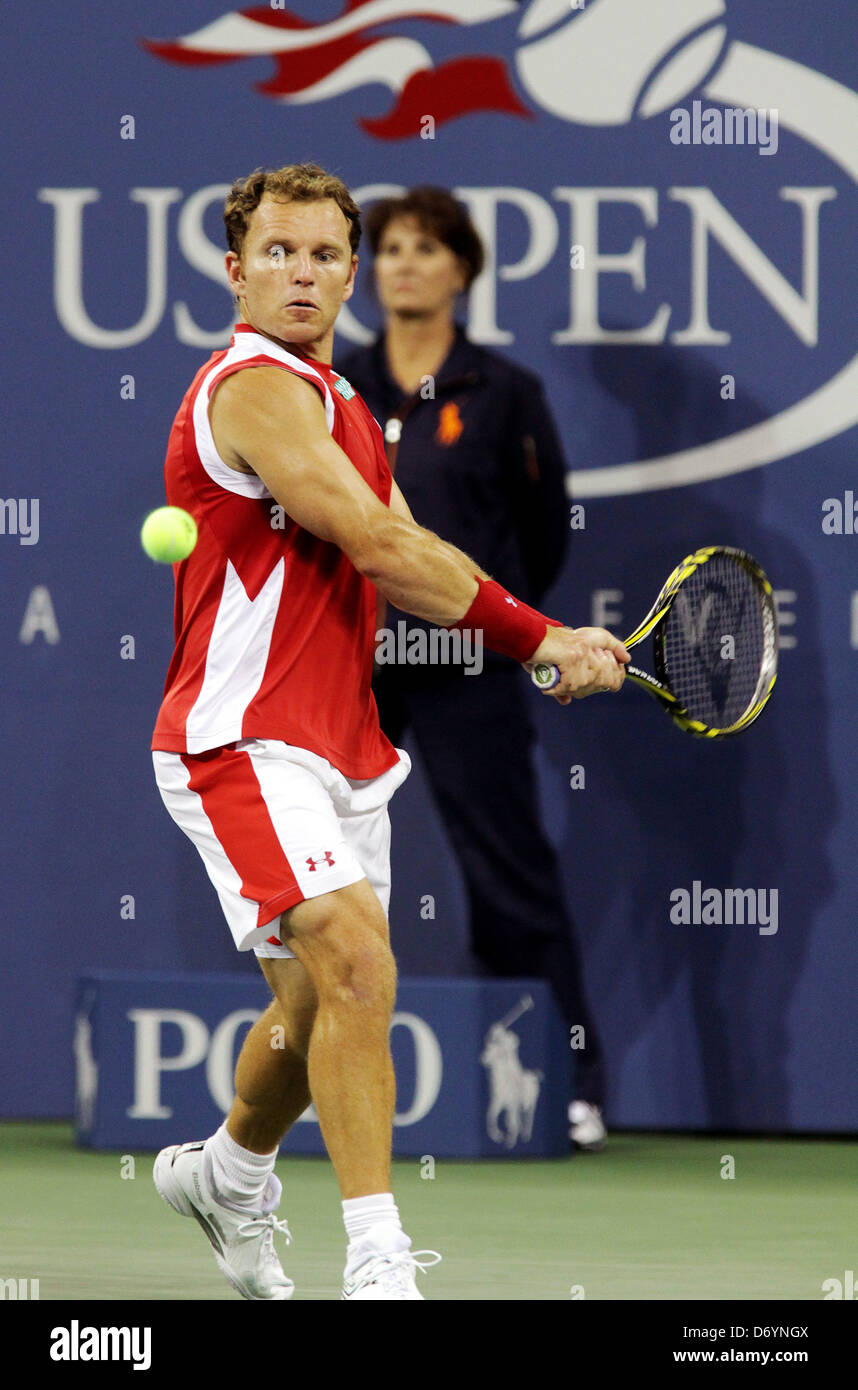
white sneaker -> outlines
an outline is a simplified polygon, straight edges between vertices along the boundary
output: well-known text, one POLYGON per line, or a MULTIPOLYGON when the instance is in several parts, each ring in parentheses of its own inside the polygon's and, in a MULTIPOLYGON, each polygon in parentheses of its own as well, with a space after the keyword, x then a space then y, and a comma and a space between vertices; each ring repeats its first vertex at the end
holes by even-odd
POLYGON ((607 1131, 603 1121, 600 1108, 589 1103, 579 1100, 571 1103, 569 1107, 570 1138, 577 1147, 585 1151, 598 1152, 603 1148, 607 1137, 607 1131))
POLYGON ((269 1176, 260 1210, 254 1211, 227 1204, 218 1199, 213 1186, 211 1160, 204 1152, 204 1142, 170 1146, 159 1153, 154 1163, 153 1178, 159 1194, 179 1214, 196 1218, 212 1245, 218 1266, 234 1289, 248 1300, 288 1300, 294 1292, 294 1284, 284 1273, 273 1246, 273 1233, 278 1230, 291 1243, 287 1222, 275 1219, 274 1212, 279 1204, 282 1191, 281 1183, 273 1173, 269 1176))
POLYGON ((423 1271, 439 1263, 442 1257, 437 1252, 429 1251, 410 1252, 410 1238, 402 1232, 381 1224, 373 1227, 358 1241, 349 1245, 341 1299, 370 1301, 395 1300, 423 1300, 423 1296, 416 1287, 415 1276, 417 1269, 423 1271), (421 1257, 433 1257, 422 1261, 421 1257))

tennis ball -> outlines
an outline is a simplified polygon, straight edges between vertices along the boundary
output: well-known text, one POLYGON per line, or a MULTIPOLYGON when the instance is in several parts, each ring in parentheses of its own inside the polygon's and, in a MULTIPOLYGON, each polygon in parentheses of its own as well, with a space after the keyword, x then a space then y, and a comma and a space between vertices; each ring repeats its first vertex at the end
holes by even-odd
POLYGON ((150 558, 161 563, 173 563, 181 561, 188 557, 196 545, 198 534, 194 518, 184 509, 172 506, 164 506, 151 512, 144 521, 140 535, 142 547, 150 558))

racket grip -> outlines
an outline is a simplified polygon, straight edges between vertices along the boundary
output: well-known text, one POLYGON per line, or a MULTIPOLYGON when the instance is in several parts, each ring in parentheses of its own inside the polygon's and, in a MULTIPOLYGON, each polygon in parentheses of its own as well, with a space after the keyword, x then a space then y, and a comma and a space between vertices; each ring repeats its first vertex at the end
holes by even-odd
POLYGON ((554 688, 560 681, 560 672, 556 666, 540 663, 535 666, 531 672, 531 680, 541 691, 548 691, 554 688))

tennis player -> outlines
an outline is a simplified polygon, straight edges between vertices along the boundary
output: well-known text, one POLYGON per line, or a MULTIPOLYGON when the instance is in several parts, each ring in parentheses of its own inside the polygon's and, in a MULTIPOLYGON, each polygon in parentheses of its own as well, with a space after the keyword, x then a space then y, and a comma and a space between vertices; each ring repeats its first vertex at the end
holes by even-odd
POLYGON ((283 1301, 295 1291, 273 1247, 275 1231, 290 1239, 287 1224, 276 1217, 282 1189, 273 1171, 281 1138, 312 1100, 340 1187, 348 1243, 342 1297, 357 1300, 422 1299, 414 1275, 440 1256, 410 1249, 391 1190, 390 1169, 395 1084, 388 1040, 397 978, 388 936, 389 866, 388 800, 410 770, 407 757, 381 734, 371 688, 377 596, 436 625, 479 633, 484 644, 523 663, 554 663, 562 676, 552 695, 561 703, 621 686, 628 653, 605 628, 566 628, 510 595, 460 551, 415 524, 386 463, 381 431, 360 398, 330 366, 336 315, 353 291, 360 231, 360 213, 341 180, 307 164, 257 172, 234 184, 226 203, 227 273, 241 313, 229 349, 215 353, 195 376, 173 425, 165 465, 167 502, 193 513, 200 533, 195 551, 175 569, 175 647, 152 743, 157 783, 167 809, 201 854, 239 950, 254 950, 274 998, 244 1041, 236 1068, 234 1104, 223 1126, 205 1141, 171 1146, 158 1155, 153 1173, 158 1191, 178 1213, 198 1219, 228 1280, 246 1299, 283 1301))

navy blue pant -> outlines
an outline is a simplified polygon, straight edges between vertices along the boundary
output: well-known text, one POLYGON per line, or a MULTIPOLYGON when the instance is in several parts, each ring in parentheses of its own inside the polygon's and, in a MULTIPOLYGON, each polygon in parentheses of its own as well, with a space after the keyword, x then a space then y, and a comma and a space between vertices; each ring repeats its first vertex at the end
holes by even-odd
POLYGON ((373 685, 383 730, 393 743, 399 743, 408 728, 419 750, 441 816, 464 877, 468 897, 472 951, 484 966, 499 977, 533 976, 550 982, 566 1024, 584 1026, 585 1048, 571 1052, 574 1097, 602 1106, 604 1100, 602 1055, 596 1028, 585 999, 578 951, 571 922, 565 908, 555 852, 547 840, 540 819, 533 754, 535 735, 519 670, 485 670, 477 677, 390 666, 378 669, 373 685))

